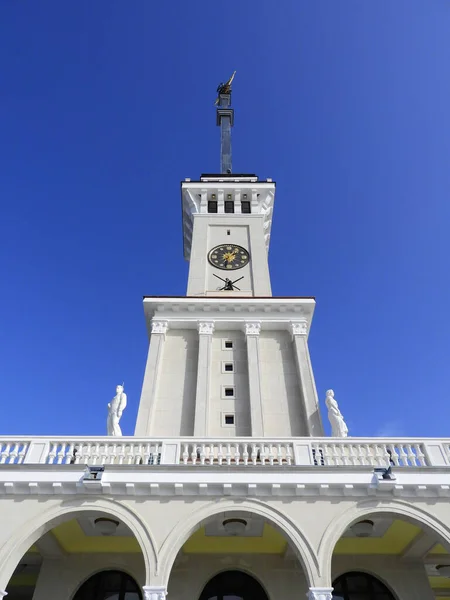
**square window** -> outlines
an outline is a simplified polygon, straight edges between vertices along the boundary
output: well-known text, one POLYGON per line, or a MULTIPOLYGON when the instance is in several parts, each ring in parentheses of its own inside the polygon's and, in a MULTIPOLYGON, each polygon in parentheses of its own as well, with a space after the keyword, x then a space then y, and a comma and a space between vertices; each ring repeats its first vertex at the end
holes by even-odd
POLYGON ((234 415, 225 415, 224 419, 225 425, 234 425, 234 415))
POLYGON ((250 201, 242 201, 241 204, 241 213, 248 214, 252 213, 251 212, 251 206, 250 201))
POLYGON ((225 212, 226 213, 234 213, 234 201, 226 200, 224 204, 225 212))
POLYGON ((224 371, 227 372, 234 372, 233 363, 225 363, 224 366, 224 371))
POLYGON ((213 200, 209 200, 208 203, 208 213, 217 213, 218 211, 218 205, 217 201, 213 200))
POLYGON ((225 340, 224 345, 225 349, 232 349, 233 347, 233 342, 230 340, 225 340))
POLYGON ((224 393, 225 397, 234 397, 234 388, 232 387, 225 387, 224 389, 224 393))

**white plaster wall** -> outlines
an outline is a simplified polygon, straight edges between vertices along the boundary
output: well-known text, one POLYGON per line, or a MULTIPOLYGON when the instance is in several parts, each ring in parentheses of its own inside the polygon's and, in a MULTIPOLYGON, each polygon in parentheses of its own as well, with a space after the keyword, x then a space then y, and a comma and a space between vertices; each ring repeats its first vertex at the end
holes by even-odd
POLYGON ((221 330, 214 333, 212 341, 212 353, 209 410, 209 424, 208 437, 216 437, 251 436, 251 431, 246 345, 244 333, 236 330, 226 331, 221 330), (235 398, 227 398, 223 396, 223 386, 234 386, 236 391, 235 398), (223 421, 223 414, 235 414, 235 426, 224 426, 223 421), (222 366, 223 362, 233 362, 235 372, 229 373, 222 373, 222 366), (224 340, 232 340, 234 349, 223 349, 222 344, 224 340))
POLYGON ((169 330, 166 335, 156 395, 155 411, 152 421, 151 436, 159 437, 170 436, 193 436, 194 426, 195 403, 198 356, 198 331, 192 330, 169 330))
POLYGON ((260 358, 261 388, 263 412, 264 436, 302 436, 307 435, 304 419, 304 414, 298 378, 298 371, 295 361, 294 350, 290 336, 287 331, 267 331, 262 330, 260 336, 260 358))
POLYGON ((263 223, 264 215, 247 215, 235 214, 207 215, 199 214, 194 216, 194 222, 192 246, 189 271, 187 295, 194 296, 215 295, 220 281, 213 276, 213 272, 222 277, 227 275, 227 271, 215 268, 208 261, 208 253, 214 247, 220 244, 235 243, 244 247, 250 252, 250 261, 248 265, 239 270, 229 271, 238 278, 243 275, 244 279, 237 284, 244 294, 251 293, 256 296, 271 296, 271 291, 267 252, 265 244, 263 223), (230 235, 226 234, 229 229, 230 235))
POLYGON ((303 572, 295 561, 287 561, 276 555, 219 555, 192 554, 180 556, 180 561, 173 569, 169 580, 168 593, 171 600, 198 600, 203 589, 210 579, 222 571, 231 570, 240 570, 255 578, 265 590, 270 600, 291 600, 295 598, 305 598, 308 590, 308 586, 303 572))
POLYGON ((434 600, 435 596, 431 588, 423 563, 417 562, 402 562, 397 556, 355 555, 338 555, 333 558, 332 567, 332 580, 347 572, 358 571, 372 575, 380 580, 394 595, 399 600, 434 600))
POLYGON ((142 555, 138 554, 70 554, 63 558, 53 559, 45 559, 42 565, 32 600, 71 600, 82 583, 97 572, 104 570, 121 570, 132 576, 141 588, 145 583, 145 571, 142 555))
MULTIPOLYGON (((270 522, 271 514, 286 535, 296 536, 298 530, 310 549, 320 557, 321 574, 314 583, 318 585, 328 584, 327 559, 332 549, 328 544, 333 537, 336 525, 345 529, 355 518, 359 519, 382 510, 417 515, 417 519, 429 521, 433 519, 442 524, 443 535, 448 535, 450 520, 447 498, 422 499, 418 497, 409 500, 388 498, 314 497, 273 497, 264 499, 209 497, 116 497, 113 503, 92 493, 81 498, 76 496, 21 497, 19 502, 15 497, 0 497, 0 513, 2 517, 0 532, 0 589, 5 588, 13 567, 20 562, 21 555, 16 558, 14 549, 20 540, 26 540, 37 527, 40 536, 46 531, 39 523, 55 514, 61 515, 61 507, 68 509, 99 510, 103 513, 120 514, 134 515, 135 526, 144 523, 159 553, 160 561, 157 584, 164 584, 164 574, 166 569, 170 570, 171 560, 198 525, 214 515, 222 515, 231 511, 256 513, 270 522), (10 556, 18 560, 12 568, 9 562, 10 556)), ((395 590, 400 600, 429 600, 423 572, 418 566, 401 573, 390 557, 379 574, 395 590), (411 572, 416 573, 412 579, 411 572)), ((334 557, 332 569, 334 577, 345 571, 365 567, 354 557, 334 557)), ((374 574, 375 557, 369 557, 365 565, 374 574)), ((76 513, 71 513, 67 518, 73 518, 76 513)), ((301 551, 305 557, 305 546, 301 551)), ((405 562, 405 568, 412 565, 405 562)))

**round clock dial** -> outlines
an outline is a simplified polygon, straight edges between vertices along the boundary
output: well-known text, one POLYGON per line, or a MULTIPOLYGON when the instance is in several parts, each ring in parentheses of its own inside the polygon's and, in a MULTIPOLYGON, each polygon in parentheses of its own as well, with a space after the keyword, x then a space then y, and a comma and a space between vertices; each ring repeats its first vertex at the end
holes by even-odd
POLYGON ((215 247, 209 252, 208 257, 209 262, 214 266, 220 269, 229 270, 235 270, 243 267, 249 263, 249 254, 247 250, 240 246, 232 244, 224 244, 215 247))

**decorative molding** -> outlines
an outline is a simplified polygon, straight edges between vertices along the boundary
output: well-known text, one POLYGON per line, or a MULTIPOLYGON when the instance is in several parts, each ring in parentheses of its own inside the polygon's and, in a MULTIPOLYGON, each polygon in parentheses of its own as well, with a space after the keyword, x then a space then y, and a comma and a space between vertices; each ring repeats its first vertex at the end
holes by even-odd
POLYGON ((157 320, 153 319, 151 322, 151 334, 160 334, 164 335, 167 333, 168 327, 168 321, 164 320, 157 320))
POLYGON ((8 593, 8 592, 0 590, 0 600, 9 594, 8 593))
POLYGON ((308 600, 332 600, 332 594, 333 588, 310 588, 307 595, 308 600))
POLYGON ((270 235, 272 222, 275 193, 275 183, 269 180, 262 181, 239 178, 239 180, 232 181, 228 179, 223 181, 215 180, 190 181, 186 180, 182 182, 182 215, 184 255, 186 260, 190 260, 194 216, 198 218, 211 218, 211 214, 207 213, 207 195, 215 192, 219 205, 218 215, 224 214, 224 195, 230 193, 235 197, 240 193, 242 198, 245 193, 251 201, 251 214, 245 214, 248 219, 263 216, 263 225, 265 233, 266 250, 269 251, 270 235))
POLYGON ((165 600, 167 593, 165 586, 143 586, 144 596, 144 600, 165 600))
POLYGON ((305 320, 301 320, 299 321, 291 322, 291 332, 293 337, 296 336, 306 336, 308 333, 308 322, 305 320))
POLYGON ((261 330, 261 322, 257 321, 259 322, 246 322, 245 325, 245 332, 246 336, 251 335, 259 335, 261 330))
POLYGON ((207 322, 199 321, 198 324, 198 333, 201 335, 212 335, 214 331, 214 322, 209 321, 207 322))

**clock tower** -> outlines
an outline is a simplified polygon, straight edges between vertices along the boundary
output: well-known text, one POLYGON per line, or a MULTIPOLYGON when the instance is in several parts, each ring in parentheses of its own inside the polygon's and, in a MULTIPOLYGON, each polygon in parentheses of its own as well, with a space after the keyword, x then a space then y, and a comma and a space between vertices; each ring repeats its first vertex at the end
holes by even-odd
POLYGON ((186 179, 181 185, 184 257, 190 262, 186 297, 144 297, 144 308, 150 341, 135 434, 139 436, 166 437, 259 437, 322 436, 323 432, 307 340, 315 304, 314 298, 272 297, 268 257, 276 185, 270 178, 261 182, 255 174, 233 174, 231 158, 231 130, 234 120, 234 112, 231 106, 231 85, 233 78, 218 87, 217 123, 221 131, 221 173, 204 174, 197 180, 186 179))

